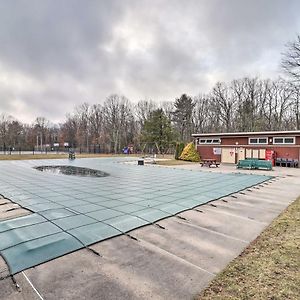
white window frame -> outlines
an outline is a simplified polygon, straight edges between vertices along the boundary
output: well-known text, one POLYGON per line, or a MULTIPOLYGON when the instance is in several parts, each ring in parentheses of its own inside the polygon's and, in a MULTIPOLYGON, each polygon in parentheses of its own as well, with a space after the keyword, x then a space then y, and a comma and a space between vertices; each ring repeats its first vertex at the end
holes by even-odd
POLYGON ((213 144, 213 145, 217 145, 221 144, 221 139, 219 138, 199 138, 198 140, 198 144, 200 145, 204 145, 204 144, 208 145, 213 144), (209 140, 211 140, 211 142, 206 142, 209 140), (218 142, 213 142, 217 140, 218 140, 218 142), (203 140, 204 140, 204 142, 200 142, 203 140))
POLYGON ((280 136, 276 137, 278 136, 274 137, 273 138, 273 144, 276 145, 295 145, 296 140, 295 136, 281 137, 283 136, 278 137, 280 136), (293 143, 287 143, 286 144, 285 139, 288 139, 286 138, 293 139, 293 143), (277 139, 283 139, 283 142, 281 143, 275 142, 275 139, 279 138, 277 139))
POLYGON ((268 143, 268 137, 249 137, 248 140, 248 144, 251 145, 267 145, 268 143), (256 143, 250 142, 251 139, 257 139, 257 142, 256 143), (260 139, 266 139, 266 142, 262 143, 259 142, 260 139))

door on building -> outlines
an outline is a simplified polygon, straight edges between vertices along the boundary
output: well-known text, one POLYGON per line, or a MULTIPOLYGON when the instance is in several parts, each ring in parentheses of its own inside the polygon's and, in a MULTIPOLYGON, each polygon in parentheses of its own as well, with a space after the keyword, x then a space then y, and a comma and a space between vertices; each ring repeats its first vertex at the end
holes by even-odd
POLYGON ((265 159, 266 155, 266 149, 246 149, 245 152, 245 157, 249 159, 265 159))
POLYGON ((236 163, 235 159, 236 157, 235 152, 235 148, 222 148, 221 161, 223 163, 236 163))
POLYGON ((265 159, 266 157, 266 149, 260 149, 259 152, 259 159, 265 159))
POLYGON ((252 158, 252 149, 246 149, 246 157, 247 159, 252 158))
POLYGON ((239 148, 238 151, 238 160, 237 158, 238 162, 240 160, 244 160, 246 156, 246 153, 245 148, 239 148))
POLYGON ((259 149, 253 149, 252 152, 252 158, 257 159, 259 158, 259 149))

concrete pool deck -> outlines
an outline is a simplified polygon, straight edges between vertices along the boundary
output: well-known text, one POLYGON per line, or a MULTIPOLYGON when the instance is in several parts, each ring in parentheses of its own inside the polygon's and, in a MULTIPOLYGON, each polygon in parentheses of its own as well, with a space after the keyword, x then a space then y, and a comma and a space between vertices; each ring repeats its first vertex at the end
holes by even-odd
MULTIPOLYGON (((173 217, 157 222, 161 226, 151 225, 130 232, 130 236, 119 236, 90 246, 91 250, 83 249, 27 270, 14 276, 16 281, 20 287, 19 292, 10 278, 5 278, 8 274, 5 264, 0 260, 0 276, 5 279, 0 280, 0 299, 76 299, 182 299, 189 299, 202 290, 217 273, 221 271, 231 260, 240 254, 247 245, 257 237, 264 228, 300 194, 299 178, 300 174, 299 170, 281 169, 273 171, 271 175, 280 175, 276 179, 236 194, 226 197, 179 214, 179 217, 173 217)), ((201 168, 202 171, 219 172, 232 172, 236 170, 232 167, 222 166, 219 170, 201 168)), ((194 169, 200 168, 197 164, 194 169)), ((258 175, 262 172, 253 172, 258 175)))

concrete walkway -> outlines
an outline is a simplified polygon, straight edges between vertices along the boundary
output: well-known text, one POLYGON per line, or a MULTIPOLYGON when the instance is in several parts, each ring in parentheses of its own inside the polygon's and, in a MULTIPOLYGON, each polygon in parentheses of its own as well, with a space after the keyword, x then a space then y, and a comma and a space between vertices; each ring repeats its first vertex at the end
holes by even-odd
MULTIPOLYGON (((130 236, 121 236, 95 244, 88 249, 81 250, 46 263, 16 275, 15 278, 18 289, 10 277, 0 280, 0 299, 190 299, 204 288, 228 263, 242 252, 244 248, 260 234, 262 230, 292 202, 300 195, 300 169, 279 169, 270 174, 279 176, 272 181, 205 205, 200 206, 196 209, 181 213, 179 217, 172 217, 158 222, 159 226, 151 225, 130 232, 130 236)), ((223 166, 219 169, 202 169, 205 171, 231 172, 236 170, 232 167, 223 166)), ((0 260, 0 276, 5 277, 7 273, 4 262, 0 260)), ((197 164, 192 168, 200 168, 197 164)))

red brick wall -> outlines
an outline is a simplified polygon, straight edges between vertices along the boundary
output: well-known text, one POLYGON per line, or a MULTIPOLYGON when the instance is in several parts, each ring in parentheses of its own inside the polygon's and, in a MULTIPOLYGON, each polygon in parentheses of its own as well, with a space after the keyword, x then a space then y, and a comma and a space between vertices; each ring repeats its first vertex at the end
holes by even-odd
POLYGON ((221 155, 214 155, 213 150, 213 148, 218 148, 218 145, 213 145, 215 146, 210 145, 212 146, 198 146, 197 149, 199 153, 200 157, 200 159, 216 159, 219 163, 221 160, 221 155))
MULTIPOLYGON (((300 161, 300 147, 288 147, 284 146, 280 147, 272 146, 269 145, 256 147, 248 145, 242 148, 251 149, 262 149, 273 150, 276 152, 276 156, 282 158, 299 159, 300 161)), ((217 145, 203 146, 199 146, 198 144, 197 149, 198 153, 199 151, 200 157, 201 159, 208 158, 213 158, 220 162, 221 160, 221 155, 214 155, 213 152, 213 148, 220 148, 224 147, 223 145, 219 146, 217 145)))
POLYGON ((276 152, 276 157, 285 158, 295 159, 299 159, 299 152, 300 148, 294 147, 295 148, 289 147, 268 147, 268 149, 273 150, 276 152))

